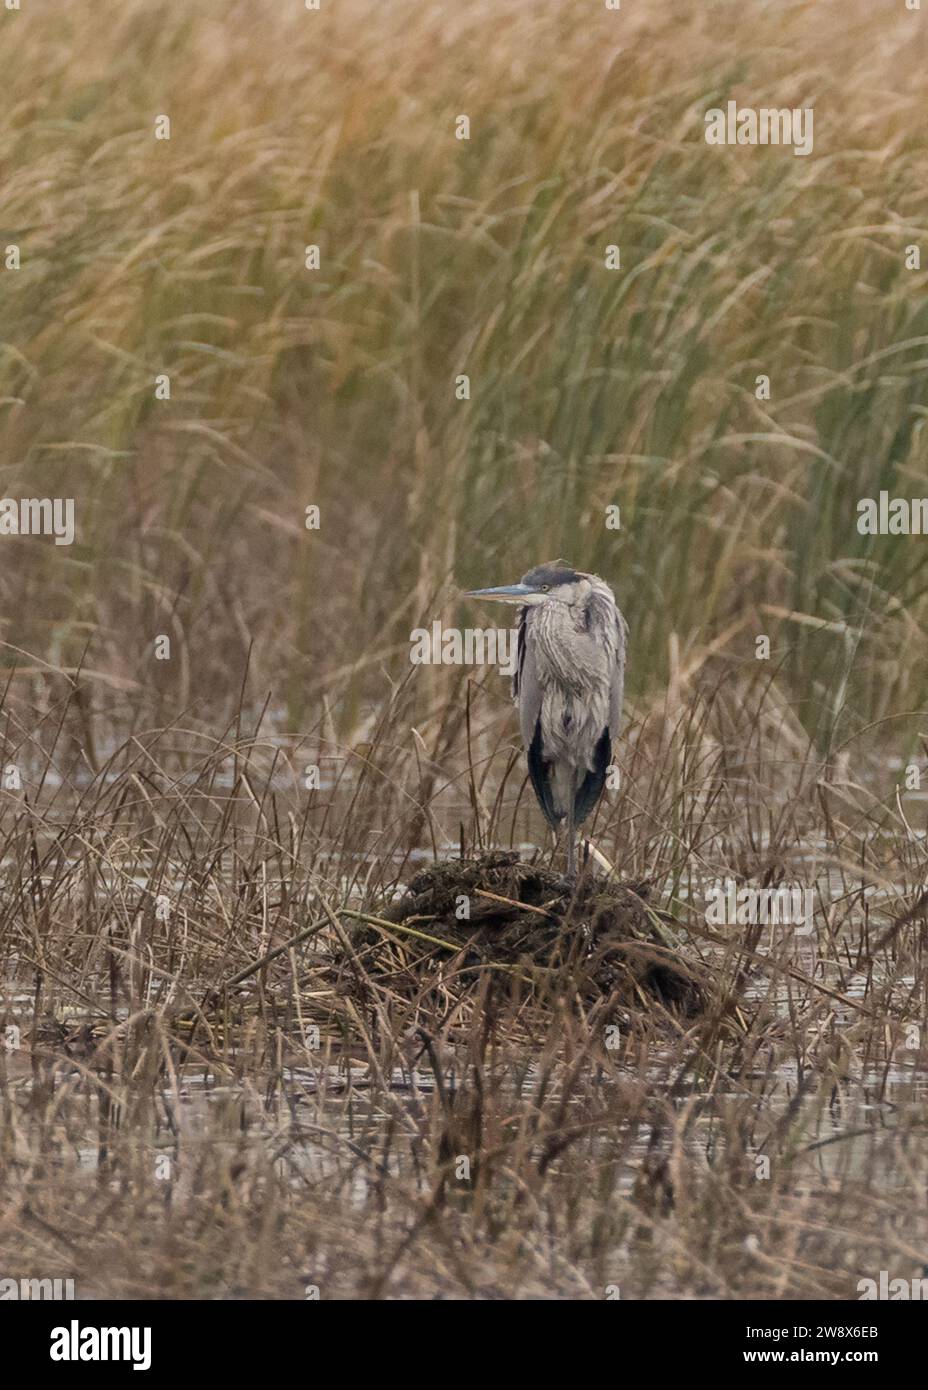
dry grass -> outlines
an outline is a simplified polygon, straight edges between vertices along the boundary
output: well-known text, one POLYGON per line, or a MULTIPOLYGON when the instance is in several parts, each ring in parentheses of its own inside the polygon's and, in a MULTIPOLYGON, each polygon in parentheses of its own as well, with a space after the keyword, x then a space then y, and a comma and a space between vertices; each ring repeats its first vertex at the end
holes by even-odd
MULTIPOLYGON (((756 747, 766 710, 718 692, 682 708, 673 724, 630 733, 626 782, 596 840, 637 884, 668 948, 708 980, 705 1010, 689 1019, 651 997, 630 998, 626 978, 590 994, 569 936, 559 971, 495 949, 487 926, 479 958, 445 939, 440 919, 388 907, 415 826, 440 811, 406 788, 345 773, 335 792, 308 796, 281 786, 278 772, 294 750, 243 727, 206 750, 171 733, 131 741, 84 791, 46 788, 5 811, 3 919, 6 1020, 22 1027, 22 1048, 5 1058, 1 1245, 8 1274, 73 1276, 83 1294, 301 1297, 307 1284, 325 1296, 600 1297, 617 1284, 625 1297, 854 1297, 861 1277, 915 1277, 924 1258, 925 1038, 911 1032, 926 1010, 923 841, 860 786, 808 768, 771 814, 771 786, 785 784, 783 764, 756 747), (699 878, 730 873, 753 883, 800 877, 819 892, 814 939, 753 927, 707 927, 699 878), (166 922, 158 919, 158 894, 171 903, 166 922)), ((363 767, 390 760, 393 709, 363 767)), ((500 787, 497 825, 517 813, 518 779, 500 787)), ((465 821, 467 841, 489 840, 487 811, 465 821)), ((465 769, 456 809, 467 817, 465 769)))
POLYGON ((341 698, 348 721, 383 695, 382 665, 394 666, 418 622, 460 616, 456 586, 505 578, 556 552, 615 580, 636 639, 635 690, 660 689, 674 665, 714 640, 745 656, 762 630, 786 665, 801 719, 823 749, 866 719, 924 703, 925 567, 919 548, 857 534, 855 501, 884 487, 906 496, 926 493, 922 440, 928 328, 924 273, 904 269, 905 247, 924 238, 921 194, 928 172, 920 109, 926 26, 896 0, 604 7, 517 3, 460 6, 342 0, 321 10, 209 0, 178 6, 129 0, 103 25, 80 0, 31 0, 21 13, 2 13, 4 239, 22 245, 23 269, 0 274, 6 348, 0 361, 0 438, 5 493, 76 497, 79 541, 70 552, 23 539, 0 580, 6 641, 72 670, 86 651, 94 703, 138 706, 156 724, 195 699, 236 705, 230 673, 253 643, 254 700, 272 684, 295 729, 315 720, 322 691, 341 698), (731 97, 745 104, 813 104, 816 150, 709 148, 702 138, 704 110, 731 97), (178 650, 168 671, 152 660, 153 637, 168 632, 178 650), (621 245, 623 271, 603 269, 607 244, 621 245), (154 377, 171 374, 172 400, 155 400, 154 377), (458 113, 472 117, 471 141, 452 138, 458 113), (304 531, 306 505, 322 507, 321 531, 304 531), (471 375, 471 401, 454 399, 457 373, 471 375), (606 505, 621 505, 623 530, 605 529, 606 505), (772 401, 754 398, 757 374, 771 375, 772 401), (303 269, 308 243, 321 246, 321 271, 303 269), (171 115, 172 140, 154 140, 158 115, 171 115))

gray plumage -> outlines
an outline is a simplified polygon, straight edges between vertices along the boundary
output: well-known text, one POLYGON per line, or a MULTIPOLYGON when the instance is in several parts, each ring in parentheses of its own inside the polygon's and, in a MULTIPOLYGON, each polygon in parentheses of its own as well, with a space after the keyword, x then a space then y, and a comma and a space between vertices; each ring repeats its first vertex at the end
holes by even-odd
POLYGON ((600 577, 579 572, 560 560, 531 569, 517 585, 474 591, 469 595, 519 604, 518 663, 513 685, 532 784, 545 816, 554 828, 566 820, 568 835, 568 873, 575 873, 575 832, 599 801, 620 727, 622 713, 627 627, 610 588, 600 577))

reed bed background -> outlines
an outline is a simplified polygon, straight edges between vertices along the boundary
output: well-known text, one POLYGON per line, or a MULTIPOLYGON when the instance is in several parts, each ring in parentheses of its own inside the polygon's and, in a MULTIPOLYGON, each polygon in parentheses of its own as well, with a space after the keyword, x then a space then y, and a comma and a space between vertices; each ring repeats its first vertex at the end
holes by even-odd
POLYGON ((856 500, 879 492, 922 495, 927 322, 924 272, 905 269, 905 247, 923 239, 926 136, 918 113, 926 53, 924 20, 895 1, 675 5, 378 5, 342 0, 310 13, 299 3, 121 4, 104 24, 82 0, 33 1, 2 17, 4 240, 22 245, 22 269, 0 276, 3 321, 1 459, 5 495, 75 496, 79 539, 71 550, 23 538, 0 575, 4 639, 44 662, 84 669, 94 703, 163 707, 239 700, 230 672, 251 646, 256 700, 272 685, 294 729, 314 718, 321 693, 337 694, 350 720, 401 663, 411 627, 438 616, 453 620, 460 586, 507 578, 556 553, 613 580, 634 635, 633 694, 665 686, 676 660, 715 642, 751 658, 756 630, 773 636, 803 723, 825 748, 839 725, 916 707, 924 696, 925 559, 919 542, 857 534, 856 500), (815 152, 705 145, 703 112, 725 100, 815 108, 815 152), (178 659, 155 663, 153 635, 173 636, 178 659), (171 375, 171 401, 155 400, 157 374, 171 375), (621 247, 622 270, 605 270, 606 245, 621 247), (305 531, 305 506, 321 507, 321 530, 305 531), (459 113, 471 116, 471 140, 453 138, 459 113), (321 270, 304 269, 306 245, 320 246, 321 270), (754 398, 759 373, 771 376, 771 401, 754 398), (455 399, 457 374, 471 376, 471 400, 455 399), (605 507, 618 504, 622 530, 606 529, 605 507), (171 116, 171 140, 153 137, 160 114, 171 116))

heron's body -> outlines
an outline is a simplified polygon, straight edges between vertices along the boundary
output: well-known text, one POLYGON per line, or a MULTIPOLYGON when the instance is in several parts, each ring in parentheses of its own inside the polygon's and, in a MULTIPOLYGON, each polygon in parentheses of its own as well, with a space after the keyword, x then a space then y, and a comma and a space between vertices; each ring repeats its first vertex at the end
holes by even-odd
POLYGON ((598 577, 573 570, 565 561, 555 561, 530 571, 519 584, 472 593, 476 596, 520 603, 518 665, 513 685, 532 783, 545 816, 554 828, 565 821, 568 832, 568 872, 575 870, 575 831, 594 808, 603 790, 621 720, 625 665, 626 625, 610 587, 598 577))

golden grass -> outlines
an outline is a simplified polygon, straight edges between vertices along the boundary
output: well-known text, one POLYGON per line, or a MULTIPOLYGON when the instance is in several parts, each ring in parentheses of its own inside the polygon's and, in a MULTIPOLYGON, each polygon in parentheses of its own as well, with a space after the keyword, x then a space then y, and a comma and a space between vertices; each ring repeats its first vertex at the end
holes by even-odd
POLYGON ((614 581, 642 658, 631 663, 634 690, 659 689, 668 677, 674 639, 687 654, 729 631, 728 648, 744 655, 756 630, 772 632, 809 729, 825 747, 835 731, 834 692, 850 679, 854 721, 918 704, 925 671, 908 653, 925 635, 924 565, 919 542, 857 535, 855 502, 884 486, 908 496, 922 493, 926 327, 924 273, 903 269, 904 247, 923 238, 921 192, 928 172, 919 101, 926 51, 924 23, 897 3, 628 5, 622 10, 523 3, 429 7, 344 0, 313 14, 299 5, 125 3, 105 23, 80 0, 2 14, 4 238, 22 243, 23 269, 0 276, 4 329, 0 423, 5 493, 76 496, 80 542, 69 553, 24 539, 0 578, 5 640, 60 664, 108 670, 143 705, 162 677, 149 660, 154 633, 172 631, 186 656, 177 696, 238 697, 227 666, 252 643, 258 699, 271 683, 299 725, 321 680, 331 679, 349 704, 381 690, 379 660, 394 664, 415 622, 454 612, 458 585, 510 576, 558 552, 614 581), (708 148, 702 138, 704 110, 724 100, 814 106, 816 150, 708 148), (171 374, 172 400, 154 400, 154 376, 171 374), (756 374, 772 377, 772 402, 754 399, 756 374), (322 530, 303 530, 307 504, 322 506, 322 530), (622 531, 605 529, 604 507, 622 506, 622 531), (458 113, 472 118, 471 141, 452 138, 458 113), (321 270, 303 269, 306 244, 321 246, 321 270), (602 265, 608 243, 621 245, 622 271, 602 265), (457 373, 471 375, 471 401, 454 399, 457 373), (171 115, 171 141, 153 139, 157 115, 171 115))

